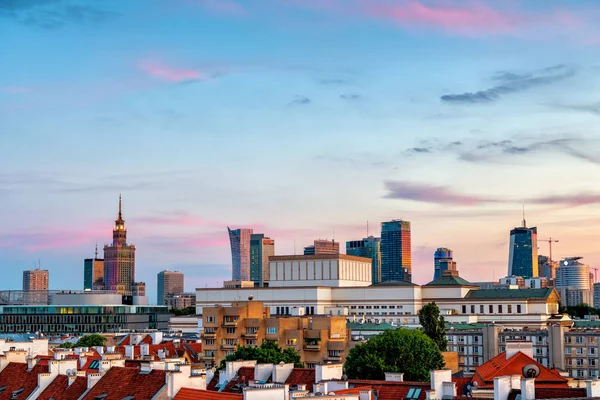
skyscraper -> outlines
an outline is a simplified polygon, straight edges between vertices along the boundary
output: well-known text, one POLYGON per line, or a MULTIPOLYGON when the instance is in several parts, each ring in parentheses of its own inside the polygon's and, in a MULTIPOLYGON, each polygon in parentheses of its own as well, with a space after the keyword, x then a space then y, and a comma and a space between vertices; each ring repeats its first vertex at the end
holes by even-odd
POLYGON ((132 286, 135 281, 135 246, 127 243, 127 231, 125 227, 125 222, 122 217, 122 207, 121 196, 119 196, 119 208, 118 215, 113 232, 113 241, 111 245, 104 245, 104 287, 108 290, 116 290, 121 294, 130 295, 132 286))
POLYGON ((96 245, 95 256, 93 259, 84 259, 84 290, 90 290, 104 287, 104 260, 99 258, 98 257, 98 249, 96 245))
POLYGON ((42 270, 38 268, 36 269, 23 271, 23 291, 28 292, 30 291, 47 290, 49 289, 49 274, 48 270, 42 270))
POLYGON ((509 257, 508 276, 521 276, 525 278, 538 277, 538 262, 537 231, 537 227, 527 228, 525 219, 523 216, 522 227, 517 227, 510 231, 510 244, 509 257))
POLYGON ((411 230, 409 221, 395 220, 381 223, 381 278, 382 282, 391 281, 412 281, 412 266, 411 243, 411 230))
POLYGON ((554 280, 556 277, 556 270, 558 267, 558 262, 554 261, 551 261, 549 257, 542 255, 538 255, 538 272, 539 276, 554 280))
POLYGON ((264 234, 252 234, 250 242, 250 280, 254 281, 259 287, 263 287, 269 279, 269 258, 274 255, 274 240, 264 236, 264 234))
POLYGON ((579 262, 583 257, 571 257, 560 260, 559 267, 556 271, 556 288, 560 295, 561 299, 561 303, 565 306, 573 306, 584 303, 589 304, 593 304, 593 280, 590 279, 590 269, 588 265, 579 262))
POLYGON ((184 276, 181 272, 164 270, 158 273, 157 278, 157 305, 165 305, 165 298, 170 295, 177 295, 183 293, 184 289, 184 276))
POLYGON ((334 240, 323 240, 319 239, 315 240, 312 246, 308 246, 304 248, 304 255, 312 255, 333 254, 339 254, 339 242, 335 242, 334 240))
POLYGON ((442 277, 443 271, 457 271, 456 262, 453 261, 453 251, 447 248, 438 248, 434 254, 434 280, 442 277))
POLYGON ((356 256, 368 258, 372 259, 372 282, 375 283, 381 282, 381 238, 377 238, 372 236, 358 240, 346 242, 346 254, 356 256))
POLYGON ((251 229, 239 229, 231 230, 228 226, 232 258, 232 281, 250 281, 250 243, 253 230, 251 229))

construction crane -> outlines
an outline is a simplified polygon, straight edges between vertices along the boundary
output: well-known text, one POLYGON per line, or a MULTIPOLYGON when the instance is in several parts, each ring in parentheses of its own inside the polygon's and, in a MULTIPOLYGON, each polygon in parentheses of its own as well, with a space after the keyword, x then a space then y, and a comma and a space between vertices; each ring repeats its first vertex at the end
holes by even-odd
POLYGON ((551 237, 548 239, 541 240, 549 243, 549 261, 552 262, 552 243, 560 242, 558 241, 560 240, 552 239, 551 237))

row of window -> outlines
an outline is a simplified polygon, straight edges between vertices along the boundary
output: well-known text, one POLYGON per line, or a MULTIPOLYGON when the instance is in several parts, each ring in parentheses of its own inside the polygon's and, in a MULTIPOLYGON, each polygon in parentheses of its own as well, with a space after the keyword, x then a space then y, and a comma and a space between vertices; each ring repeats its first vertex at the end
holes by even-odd
MULTIPOLYGON (((391 306, 384 305, 380 306, 376 305, 377 306, 350 306, 350 309, 374 309, 395 309, 396 307, 395 305, 389 305, 391 306)), ((402 309, 403 307, 404 306, 401 305, 397 306, 398 309, 402 309)))
MULTIPOLYGON (((513 306, 509 304, 505 308, 501 304, 496 306, 496 313, 503 314, 505 309, 507 314, 513 314, 513 306)), ((487 306, 487 314, 495 314, 494 310, 495 306, 491 304, 487 306)), ((486 314, 486 309, 485 305, 479 305, 478 312, 480 314, 486 314)), ((476 305, 470 305, 470 314, 475 314, 477 313, 476 309, 476 305)), ((522 305, 516 305, 516 313, 518 314, 522 313, 522 305)), ((466 305, 462 305, 462 313, 467 315, 468 306, 466 305)))

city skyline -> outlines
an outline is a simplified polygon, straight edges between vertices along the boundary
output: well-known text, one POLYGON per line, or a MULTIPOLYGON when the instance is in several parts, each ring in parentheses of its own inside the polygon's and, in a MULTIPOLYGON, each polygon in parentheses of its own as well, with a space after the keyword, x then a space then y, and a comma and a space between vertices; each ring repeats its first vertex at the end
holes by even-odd
MULTIPOLYGON (((453 249, 462 276, 469 280, 491 280, 507 274, 509 231, 519 224, 521 203, 527 205, 529 222, 537 227, 539 238, 559 237, 552 259, 581 255, 592 266, 600 265, 600 252, 595 245, 600 234, 600 194, 596 187, 599 140, 597 97, 600 28, 596 23, 599 6, 594 2, 549 1, 540 3, 433 1, 254 1, 151 0, 131 3, 78 1, 75 10, 59 1, 47 0, 0 5, 2 33, 14 39, 0 42, 0 52, 6 56, 0 68, 0 147, 10 149, 0 161, 0 263, 6 288, 19 288, 23 272, 39 259, 50 272, 50 288, 80 288, 83 281, 82 259, 94 257, 94 246, 109 243, 116 193, 123 192, 127 201, 127 224, 136 247, 136 280, 147 282, 152 299, 156 274, 165 269, 184 272, 188 290, 231 279, 231 261, 226 226, 250 227, 277 241, 277 254, 297 254, 316 237, 332 238, 341 243, 370 236, 365 225, 401 218, 412 222, 413 282, 424 283, 432 279, 431 255, 440 245, 453 249)), ((547 244, 540 239, 539 254, 548 255, 547 244)))

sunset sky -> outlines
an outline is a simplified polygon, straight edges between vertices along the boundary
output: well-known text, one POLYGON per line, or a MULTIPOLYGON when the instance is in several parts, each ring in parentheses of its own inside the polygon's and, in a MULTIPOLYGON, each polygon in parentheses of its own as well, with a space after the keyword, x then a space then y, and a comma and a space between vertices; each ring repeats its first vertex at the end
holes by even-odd
MULTIPOLYGON (((594 0, 469 1, 465 0, 134 0, 124 1, 19 0, 0 3, 0 266, 2 273, 0 289, 20 289, 23 270, 32 268, 40 260, 42 268, 49 269, 51 289, 82 289, 84 258, 93 257, 94 246, 110 242, 120 193, 130 242, 137 245, 136 279, 146 282, 152 300, 156 291, 156 274, 165 268, 186 274, 186 289, 216 285, 231 277, 227 228, 252 227, 276 240, 276 254, 293 254, 316 238, 359 239, 368 232, 378 236, 380 221, 401 218, 412 222, 414 282, 426 283, 433 277, 433 253, 436 247, 452 247, 462 278, 473 281, 495 280, 507 274, 509 230, 520 223, 523 203, 529 225, 538 227, 539 238, 555 237, 554 258, 580 255, 593 267, 600 265, 600 3, 594 0)), ((548 243, 539 241, 540 254, 548 254, 548 243)))

